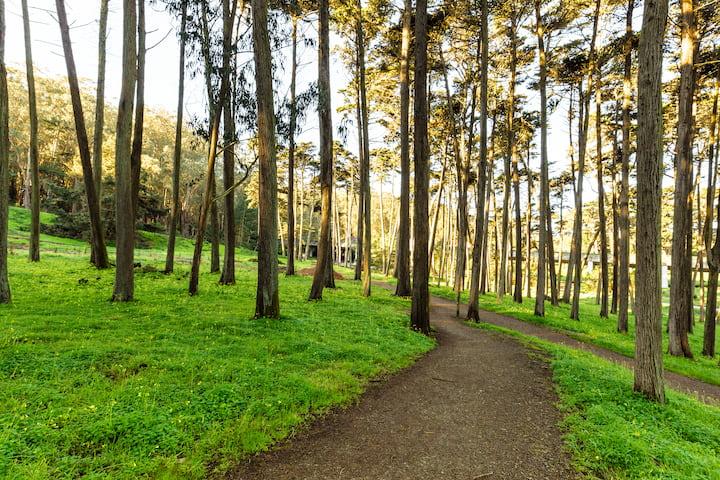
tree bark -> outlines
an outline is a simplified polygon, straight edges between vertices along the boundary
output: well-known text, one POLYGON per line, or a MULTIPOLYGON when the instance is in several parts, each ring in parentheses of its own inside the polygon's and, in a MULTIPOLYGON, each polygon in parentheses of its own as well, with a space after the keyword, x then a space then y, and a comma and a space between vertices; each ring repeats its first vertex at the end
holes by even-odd
POLYGON ((131 160, 132 184, 133 213, 133 217, 137 222, 138 218, 138 213, 140 182, 144 127, 145 89, 145 63, 146 53, 145 40, 146 36, 145 27, 145 0, 138 0, 137 5, 137 69, 135 114, 134 129, 132 141, 131 160))
POLYGON ((34 262, 40 261, 40 247, 39 243, 40 233, 40 192, 39 169, 38 128, 38 121, 33 62, 30 24, 27 0, 22 0, 22 5, 25 49, 26 69, 28 92, 28 100, 30 131, 29 165, 31 186, 31 223, 29 243, 29 261, 34 262))
POLYGON ((122 82, 118 111, 116 133, 115 176, 116 226, 116 266, 113 302, 128 302, 134 300, 134 251, 135 229, 135 202, 132 163, 132 120, 134 99, 138 70, 136 43, 136 30, 141 23, 138 19, 135 0, 123 0, 123 59, 122 82))
POLYGON ((508 116, 507 121, 508 127, 508 150, 504 159, 504 181, 502 211, 501 238, 502 244, 500 250, 501 254, 500 263, 500 269, 498 275, 497 297, 500 299, 506 294, 506 286, 508 251, 509 222, 511 179, 511 175, 512 137, 514 109, 515 62, 513 61, 511 65, 511 79, 509 87, 510 91, 508 98, 508 116))
POLYGON ((617 330, 622 333, 628 333, 629 289, 630 285, 629 266, 630 244, 629 199, 629 189, 631 133, 632 67, 633 34, 632 21, 635 0, 627 0, 626 29, 624 47, 624 65, 622 119, 622 143, 621 178, 619 200, 619 240, 618 251, 619 255, 618 276, 618 319, 617 330))
MULTIPOLYGON (((358 149, 359 154, 358 159, 359 168, 358 170, 359 182, 358 197, 356 249, 357 247, 354 279, 358 281, 362 280, 362 274, 364 251, 364 227, 365 223, 364 216, 365 196, 364 179, 365 163, 364 165, 365 152, 365 145, 363 129, 363 122, 360 79, 361 73, 360 50, 359 46, 356 49, 356 80, 355 84, 356 90, 356 119, 357 123, 358 149)), ((358 29, 356 29, 356 42, 359 44, 360 39, 358 29)))
POLYGON ((547 86, 546 57, 544 37, 544 27, 542 21, 540 0, 535 0, 536 28, 536 33, 538 45, 539 59, 540 120, 540 137, 541 141, 540 158, 541 169, 539 210, 540 216, 538 240, 538 259, 534 315, 539 316, 545 316, 546 266, 548 212, 545 206, 548 202, 549 194, 547 135, 547 86))
POLYGON ((447 64, 443 59, 442 45, 439 49, 440 60, 442 64, 448 114, 450 122, 450 133, 452 140, 453 151, 455 163, 455 172, 458 201, 456 242, 454 246, 455 250, 455 266, 453 288, 456 294, 456 316, 459 316, 459 299, 464 286, 465 259, 467 223, 467 192, 466 171, 459 140, 460 133, 457 124, 454 109, 454 105, 450 89, 447 68, 447 64))
POLYGON ((165 269, 166 274, 172 273, 174 269, 174 261, 177 230, 179 218, 181 213, 180 196, 180 176, 181 170, 184 100, 185 70, 185 53, 187 37, 186 35, 187 23, 187 14, 188 0, 182 0, 182 6, 180 36, 180 50, 178 96, 175 138, 173 157, 173 176, 172 183, 173 187, 172 200, 172 210, 168 234, 168 240, 165 269))
POLYGON ((678 98, 678 112, 673 220, 672 256, 670 295, 671 300, 669 318, 669 351, 671 355, 692 358, 688 337, 688 330, 691 320, 693 291, 691 266, 692 244, 691 237, 692 209, 693 156, 692 152, 693 124, 693 107, 695 80, 694 59, 696 36, 694 6, 693 0, 681 0, 681 45, 680 84, 678 98))
POLYGON ((363 243, 362 268, 363 284, 363 295, 367 297, 371 295, 371 235, 372 231, 371 208, 370 167, 369 134, 369 121, 367 97, 365 62, 365 40, 362 13, 362 6, 361 1, 357 0, 357 22, 356 26, 358 42, 359 78, 360 100, 360 107, 362 123, 362 137, 363 143, 362 156, 361 189, 363 193, 363 206, 362 210, 364 222, 363 232, 364 236, 363 243))
POLYGON ((585 152, 587 128, 589 120, 587 109, 589 94, 584 94, 581 81, 578 86, 579 98, 579 129, 580 133, 579 138, 579 152, 578 159, 577 184, 575 194, 575 208, 574 231, 573 235, 575 252, 575 264, 573 270, 573 291, 570 318, 579 320, 579 305, 582 276, 582 256, 581 258, 582 247, 583 198, 582 200, 583 185, 585 152))
POLYGON ((448 145, 446 144, 445 152, 439 182, 438 192, 433 202, 434 204, 432 211, 434 211, 432 223, 432 229, 430 234, 429 247, 429 264, 432 265, 433 261, 435 247, 438 222, 441 210, 441 203, 446 177, 447 169, 447 165, 449 157, 448 152, 448 145))
POLYGON ((0 0, 0 303, 7 304, 11 302, 11 293, 8 275, 8 244, 9 212, 8 208, 9 190, 9 101, 7 78, 7 71, 5 61, 5 36, 6 32, 5 5, 4 0, 0 0))
MULTIPOLYGON (((210 221, 211 249, 211 260, 210 273, 215 273, 220 272, 220 226, 219 213, 216 200, 217 186, 217 181, 214 169, 212 173, 211 198, 211 202, 210 213, 211 217, 210 221)), ((217 116, 223 116, 224 109, 217 109, 217 116)))
POLYGON ((98 68, 96 94, 96 102, 93 147, 93 170, 96 187, 96 191, 101 205, 102 205, 102 188, 103 154, 104 115, 105 103, 105 93, 106 61, 107 51, 106 47, 107 39, 107 28, 109 8, 109 0, 101 0, 99 25, 98 46, 98 68))
POLYGON ((400 296, 410 296, 412 292, 410 276, 410 152, 409 144, 410 142, 409 119, 410 87, 409 66, 412 11, 412 0, 405 0, 402 18, 403 26, 400 62, 400 138, 401 145, 400 158, 401 175, 400 188, 400 203, 397 254, 397 281, 395 295, 400 296))
MULTIPOLYGON (((595 123, 596 145, 596 168, 598 187, 598 214, 600 229, 600 252, 601 274, 601 301, 600 318, 608 318, 609 294, 609 277, 607 224, 605 208, 605 196, 604 175, 602 149, 602 67, 597 55, 594 56, 595 84, 595 123)), ((599 24, 602 0, 596 0, 595 22, 596 28, 599 24)))
MULTIPOLYGON (((714 243, 712 243, 712 211, 716 193, 716 180, 718 137, 717 133, 718 121, 718 102, 720 94, 720 75, 715 79, 715 87, 710 130, 710 139, 708 151, 710 176, 712 183, 707 194, 706 218, 704 232, 705 247, 707 252, 709 272, 707 294, 707 301, 704 320, 703 355, 714 358, 716 345, 716 324, 718 284, 718 273, 720 269, 720 221, 716 229, 714 243)), ((720 197, 718 201, 716 216, 720 220, 720 197)))
MULTIPOLYGON (((228 92, 226 103, 223 113, 223 151, 224 223, 224 256, 220 284, 225 285, 235 285, 235 236, 236 232, 235 219, 235 196, 234 192, 235 180, 235 143, 236 138, 233 102, 233 95, 228 92)), ((288 231, 288 243, 291 236, 288 231)))
POLYGON ((644 6, 643 20, 638 53, 638 74, 637 191, 638 217, 644 220, 637 223, 636 248, 636 297, 635 301, 636 337, 634 379, 634 390, 657 402, 665 403, 662 370, 662 296, 660 280, 661 276, 661 227, 662 143, 663 126, 662 111, 662 48, 668 11, 668 0, 647 0, 644 6))
POLYGON ((549 270, 550 297, 552 306, 559 306, 558 281, 558 275, 556 271, 552 222, 552 213, 550 205, 549 194, 548 194, 545 208, 547 212, 546 216, 547 224, 546 234, 547 260, 547 266, 549 270))
POLYGON ((83 173, 83 178, 88 206, 90 220, 91 234, 92 259, 95 266, 100 269, 110 268, 104 236, 104 232, 101 220, 99 200, 95 185, 95 179, 93 174, 92 163, 80 92, 79 84, 73 52, 64 0, 56 0, 56 5, 65 59, 77 138, 83 173))
MULTIPOLYGON (((486 186, 485 204, 486 206, 483 237, 482 256, 481 264, 482 268, 480 287, 480 293, 483 294, 487 293, 489 281, 489 243, 490 241, 489 232, 491 204, 491 199, 493 203, 492 211, 496 211, 495 200, 494 178, 495 156, 495 136, 496 118, 497 110, 495 110, 492 117, 493 127, 490 136, 490 147, 488 151, 487 181, 486 186)), ((496 221, 493 230, 496 233, 496 221)))
POLYGON ((258 279, 255 317, 279 318, 280 313, 278 283, 277 229, 277 176, 272 78, 271 55, 268 34, 267 9, 267 0, 252 0, 255 76, 257 93, 258 131, 259 185, 258 258, 258 279))
POLYGON ((296 248, 295 243, 296 234, 295 221, 295 194, 294 190, 295 184, 295 155, 296 145, 295 138, 297 122, 296 88, 297 80, 297 17, 294 13, 291 19, 292 27, 291 40, 292 44, 291 63, 290 105, 288 160, 288 194, 287 198, 288 208, 287 214, 288 236, 288 248, 286 272, 286 276, 291 276, 295 275, 295 252, 296 248))
MULTIPOLYGON (((577 215, 574 215, 573 226, 571 236, 571 246, 568 258, 568 263, 562 299, 562 303, 570 303, 571 297, 571 288, 573 284, 574 274, 574 268, 577 262, 576 257, 576 234, 577 226, 575 223, 577 220, 577 215)), ((577 189, 576 168, 574 152, 573 135, 572 136, 574 115, 573 104, 574 106, 573 95, 574 89, 571 83, 569 90, 568 126, 569 138, 569 149, 571 169, 573 194, 576 202, 577 200, 577 189)))
MULTIPOLYGON (((215 174, 214 175, 220 124, 229 89, 229 71, 231 48, 232 25, 237 4, 233 2, 232 10, 229 5, 229 0, 223 0, 223 48, 222 71, 220 91, 215 104, 213 106, 213 97, 211 88, 208 88, 208 96, 210 103, 211 120, 210 127, 210 136, 207 167, 205 177, 205 185, 196 234, 188 291, 190 295, 197 295, 201 260, 208 214, 212 215, 216 222, 217 217, 212 207, 216 204, 214 197, 215 174)), ((275 226, 274 242, 277 236, 277 221, 275 212, 273 210, 272 221, 275 226)), ((210 69, 208 64, 209 58, 206 54, 206 75, 210 75, 210 69)), ((259 210, 262 210, 264 206, 261 198, 259 210)), ((275 261, 275 270, 277 273, 277 261, 275 261)), ((274 243, 275 253, 278 247, 274 243)), ((258 146, 258 154, 260 154, 260 146, 258 146)))
POLYGON ((489 37, 488 32, 488 0, 481 0, 480 4, 481 8, 481 33, 480 98, 480 154, 476 192, 477 209, 476 214, 475 237, 473 242, 471 279, 469 293, 469 300, 467 312, 467 319, 479 322, 479 297, 481 289, 481 278, 483 267, 483 252, 484 240, 487 235, 486 220, 486 212, 487 160, 488 155, 487 142, 488 92, 488 70, 489 56, 488 41, 489 37))
POLYGON ((582 78, 578 84, 579 109, 579 135, 578 167, 577 186, 575 194, 576 210, 574 235, 577 258, 574 270, 573 295, 570 317, 579 321, 579 307, 582 284, 582 268, 580 254, 582 250, 582 238, 583 200, 582 196, 583 186, 583 181, 589 124, 590 110, 590 90, 593 83, 593 75, 597 58, 596 46, 598 33, 600 13, 601 0, 596 0, 592 35, 589 54, 589 67, 587 71, 587 92, 582 92, 582 78))
POLYGON ((414 76, 415 80, 414 103, 414 189, 415 194, 413 232, 414 236, 411 323, 412 328, 426 334, 430 333, 429 312, 428 226, 428 158, 429 152, 427 135, 428 131, 427 72, 427 0, 417 0, 415 20, 415 59, 414 76))
POLYGON ((323 289, 332 276, 332 244, 331 229, 333 178, 333 141, 330 82, 329 37, 329 0, 319 0, 319 22, 318 69, 318 105, 320 140, 320 155, 321 215, 320 237, 318 243, 318 256, 309 297, 310 300, 318 300, 322 298, 323 289))

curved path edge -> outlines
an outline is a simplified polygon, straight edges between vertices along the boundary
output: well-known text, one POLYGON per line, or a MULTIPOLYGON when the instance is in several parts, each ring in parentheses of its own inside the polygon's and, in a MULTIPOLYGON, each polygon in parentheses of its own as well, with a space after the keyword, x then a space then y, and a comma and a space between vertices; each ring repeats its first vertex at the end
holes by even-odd
MULTIPOLYGON (((543 340, 592 353, 600 357, 626 367, 632 370, 634 366, 634 359, 608 349, 577 339, 566 333, 544 326, 528 322, 502 314, 480 309, 480 321, 512 330, 543 340)), ((705 403, 715 405, 720 405, 720 386, 709 383, 671 371, 665 370, 664 375, 666 385, 674 389, 691 395, 705 403)), ((455 308, 455 301, 439 298, 437 300, 455 308)))
POLYGON ((436 334, 438 346, 405 370, 371 384, 353 406, 337 409, 315 420, 292 437, 274 446, 271 451, 249 457, 225 476, 230 479, 317 480, 437 480, 502 479, 559 480, 577 478, 570 456, 565 450, 559 425, 562 419, 548 361, 512 337, 495 332, 473 328, 454 318, 454 308, 434 296, 431 301, 431 321, 436 334))

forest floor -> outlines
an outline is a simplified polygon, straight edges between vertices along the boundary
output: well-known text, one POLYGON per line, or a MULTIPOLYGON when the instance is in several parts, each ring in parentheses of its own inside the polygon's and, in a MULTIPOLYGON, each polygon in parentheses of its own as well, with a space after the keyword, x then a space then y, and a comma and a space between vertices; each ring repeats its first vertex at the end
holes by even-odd
POLYGON ((369 389, 355 406, 333 412, 291 439, 240 464, 227 478, 234 480, 275 479, 284 480, 345 478, 352 479, 413 479, 436 478, 460 479, 541 478, 688 479, 720 479, 720 409, 668 387, 668 404, 654 404, 632 391, 632 372, 624 366, 596 355, 591 347, 576 341, 552 343, 556 338, 540 339, 525 327, 514 330, 507 327, 531 326, 507 316, 504 327, 491 323, 468 324, 456 319, 454 302, 433 295, 431 323, 437 335, 438 346, 410 368, 369 389))
POLYGON ((455 319, 452 304, 434 296, 432 304, 432 324, 439 345, 410 368, 367 391, 356 406, 331 414, 314 424, 310 429, 268 453, 253 457, 229 475, 234 479, 387 479, 563 479, 576 477, 564 448, 559 425, 562 419, 547 359, 533 354, 522 344, 506 336, 469 328, 455 319))
MULTIPOLYGON (((255 252, 238 249, 236 286, 218 286, 217 275, 202 271, 200 296, 190 298, 186 292, 191 240, 179 239, 176 274, 161 275, 167 237, 158 233, 140 232, 142 248, 137 248, 136 302, 120 305, 109 302, 114 271, 97 271, 89 265, 87 243, 43 234, 41 263, 26 262, 27 216, 23 209, 10 209, 10 270, 14 304, 0 307, 0 478, 18 479, 99 478, 225 478, 230 471, 234 478, 437 478, 460 479, 588 477, 622 479, 720 479, 720 409, 668 388, 668 404, 657 405, 632 392, 632 371, 565 341, 575 349, 490 323, 467 324, 454 318, 454 302, 433 298, 437 342, 408 329, 409 301, 375 287, 371 298, 362 297, 359 281, 339 280, 337 290, 327 291, 322 302, 307 302, 310 277, 281 277, 282 320, 252 320, 256 274, 255 252)), ((593 318, 594 305, 583 303, 583 321, 574 323, 573 339, 590 339, 628 350, 633 336, 613 336, 610 321, 593 318)), ((523 319, 531 301, 516 307, 484 296, 481 307, 523 319)), ((548 321, 561 325, 567 312, 549 307, 548 321)), ((685 362, 681 365, 712 377, 711 365, 685 362)), ((337 268, 350 280, 351 270, 337 268)))

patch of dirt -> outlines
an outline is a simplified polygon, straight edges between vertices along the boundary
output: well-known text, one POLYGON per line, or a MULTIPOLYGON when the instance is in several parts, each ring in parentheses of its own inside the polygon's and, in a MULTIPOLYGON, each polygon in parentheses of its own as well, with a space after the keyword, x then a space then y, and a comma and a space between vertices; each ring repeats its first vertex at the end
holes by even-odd
MULTIPOLYGON (((315 267, 313 266, 314 267, 310 267, 303 269, 302 269, 297 272, 299 275, 306 276, 313 276, 315 271, 315 267)), ((335 269, 333 272, 334 274, 334 278, 337 280, 345 280, 344 276, 337 271, 335 269)))
POLYGON ((439 479, 561 479, 576 478, 563 446, 558 425, 562 418, 555 406, 558 400, 553 387, 550 370, 546 361, 509 337, 469 327, 454 318, 453 303, 432 298, 432 324, 437 332, 438 346, 414 365, 384 382, 373 383, 355 406, 329 414, 271 452, 254 456, 240 465, 227 476, 231 479, 315 480, 348 479, 434 480, 439 479))

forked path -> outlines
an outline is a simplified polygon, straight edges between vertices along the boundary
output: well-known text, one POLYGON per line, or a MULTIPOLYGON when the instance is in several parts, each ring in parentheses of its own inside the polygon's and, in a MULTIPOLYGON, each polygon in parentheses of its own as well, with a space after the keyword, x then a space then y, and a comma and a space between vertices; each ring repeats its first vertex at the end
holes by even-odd
POLYGON ((547 363, 514 340, 505 336, 470 328, 454 318, 454 309, 451 302, 433 298, 431 317, 437 332, 438 346, 409 369, 369 388, 356 405, 329 415, 316 422, 305 432, 282 444, 272 452, 252 457, 228 476, 233 479, 309 480, 314 479, 462 480, 485 479, 562 479, 575 477, 563 448, 558 424, 561 419, 547 363))
MULTIPOLYGON (((632 369, 634 365, 634 359, 618 353, 574 338, 568 334, 557 331, 547 327, 530 323, 508 316, 480 310, 480 321, 509 329, 544 340, 554 343, 589 352, 623 366, 632 369)), ((691 395, 703 402, 715 405, 720 405, 720 386, 708 383, 673 372, 664 370, 664 378, 667 386, 691 395)))

